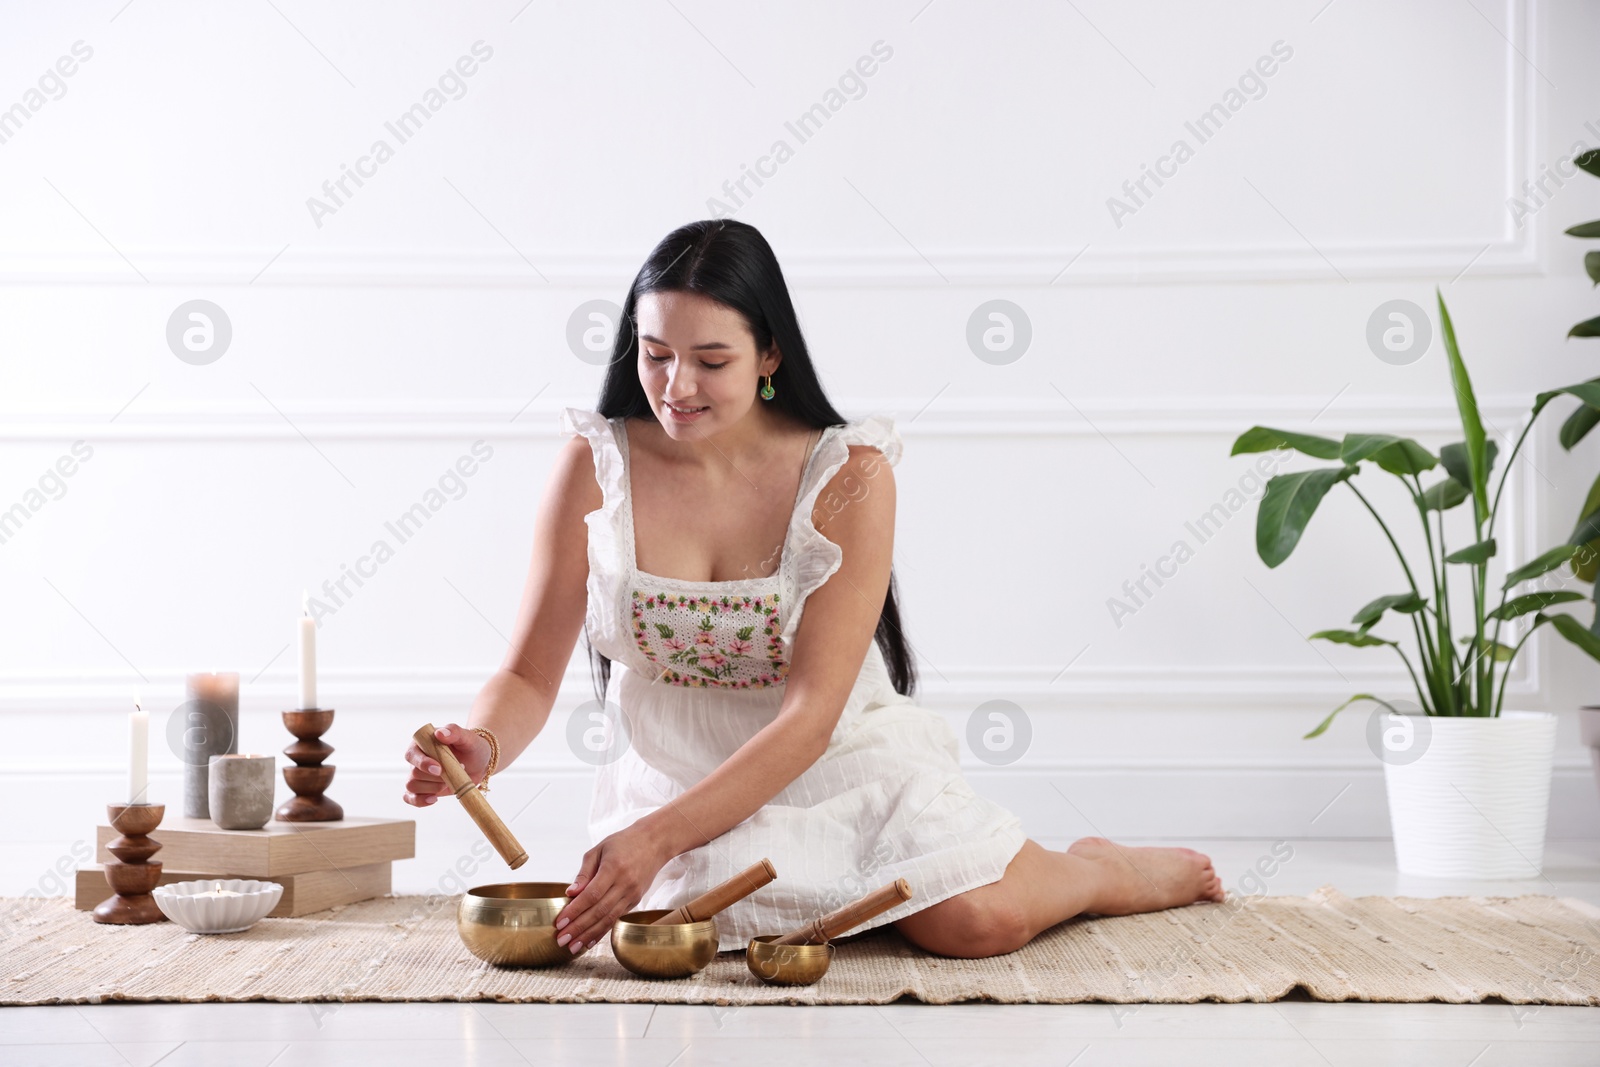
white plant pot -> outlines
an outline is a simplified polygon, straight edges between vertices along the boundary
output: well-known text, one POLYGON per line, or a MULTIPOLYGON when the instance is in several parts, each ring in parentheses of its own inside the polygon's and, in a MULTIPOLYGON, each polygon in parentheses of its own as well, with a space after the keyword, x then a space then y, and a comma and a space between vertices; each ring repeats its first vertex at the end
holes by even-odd
MULTIPOLYGON (((1551 785, 1557 716, 1546 712, 1504 711, 1497 717, 1427 717, 1425 726, 1413 716, 1385 715, 1386 726, 1400 737, 1410 730, 1422 754, 1414 758, 1384 756, 1385 780, 1398 869, 1405 875, 1478 879, 1528 879, 1541 875, 1551 785)), ((1387 748, 1403 753, 1403 744, 1387 748)))

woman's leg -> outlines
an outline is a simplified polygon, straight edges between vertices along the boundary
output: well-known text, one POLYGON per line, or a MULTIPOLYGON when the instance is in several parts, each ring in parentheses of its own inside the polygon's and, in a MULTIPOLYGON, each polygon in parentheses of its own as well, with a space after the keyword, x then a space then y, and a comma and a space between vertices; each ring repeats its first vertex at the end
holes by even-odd
POLYGON ((1122 915, 1161 910, 1205 900, 1223 901, 1225 894, 1208 857, 1191 849, 1120 846, 1104 838, 1093 837, 1077 840, 1064 852, 1051 851, 1028 839, 1000 880, 951 897, 894 923, 911 942, 930 952, 952 957, 976 958, 1013 952, 1044 930, 1079 914, 1122 915))

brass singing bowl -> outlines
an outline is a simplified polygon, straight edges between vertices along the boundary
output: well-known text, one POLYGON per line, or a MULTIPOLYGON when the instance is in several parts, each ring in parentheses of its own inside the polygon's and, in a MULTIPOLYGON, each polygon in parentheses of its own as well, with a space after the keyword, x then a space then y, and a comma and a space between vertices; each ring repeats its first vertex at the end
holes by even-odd
POLYGON ((718 950, 719 939, 714 919, 684 924, 649 925, 656 919, 668 913, 668 908, 628 913, 615 922, 611 934, 612 949, 619 962, 630 971, 643 977, 658 978, 682 978, 700 971, 714 958, 718 950))
POLYGON ((790 985, 804 985, 816 982, 828 971, 834 952, 834 943, 798 945, 774 945, 770 943, 779 935, 759 935, 748 943, 746 957, 748 967, 752 974, 769 984, 790 985))
POLYGON ((566 882, 513 882, 474 887, 464 894, 458 908, 458 933, 468 949, 478 958, 498 966, 545 966, 570 962, 575 957, 567 948, 556 944, 555 918, 570 899, 565 894, 566 882))

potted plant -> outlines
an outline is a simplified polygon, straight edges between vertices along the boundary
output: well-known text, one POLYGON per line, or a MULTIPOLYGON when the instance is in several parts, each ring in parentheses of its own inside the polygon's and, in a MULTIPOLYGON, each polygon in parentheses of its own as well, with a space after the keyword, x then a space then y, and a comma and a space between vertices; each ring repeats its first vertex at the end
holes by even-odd
POLYGON ((1357 647, 1389 647, 1400 657, 1412 681, 1417 708, 1405 709, 1370 693, 1354 694, 1304 737, 1321 736, 1341 709, 1363 699, 1379 705, 1368 723, 1368 742, 1383 764, 1398 866, 1406 874, 1484 878, 1534 878, 1541 872, 1556 727, 1553 713, 1502 709, 1506 680, 1515 657, 1534 632, 1546 625, 1599 661, 1600 638, 1574 615, 1549 608, 1590 599, 1582 591, 1550 587, 1553 572, 1600 535, 1600 510, 1591 499, 1570 539, 1508 572, 1495 590, 1488 584, 1489 561, 1496 556, 1495 522, 1507 475, 1540 412, 1560 394, 1579 398, 1588 427, 1600 422, 1600 378, 1537 395, 1531 416, 1504 463, 1492 494, 1489 487, 1498 449, 1487 436, 1442 295, 1437 292, 1441 330, 1464 437, 1435 455, 1412 439, 1386 434, 1346 434, 1342 440, 1255 426, 1236 439, 1231 455, 1286 448, 1338 464, 1271 477, 1257 509, 1256 544, 1261 561, 1274 568, 1288 559, 1321 501, 1337 485, 1348 487, 1375 520, 1399 562, 1406 588, 1371 600, 1352 616, 1353 629, 1328 629, 1309 637, 1357 647), (1426 568, 1412 565, 1383 516, 1355 483, 1356 475, 1373 467, 1400 480, 1417 514, 1426 550, 1426 568), (1415 661, 1404 643, 1373 631, 1386 619, 1410 628, 1415 661), (1454 523, 1449 545, 1444 514, 1470 501, 1470 524, 1454 523), (1422 476, 1442 466, 1443 476, 1424 486, 1422 476), (1470 597, 1452 596, 1452 585, 1469 584, 1470 597))
MULTIPOLYGON (((1585 706, 1579 710, 1581 739, 1590 750, 1597 788, 1600 789, 1600 706, 1585 706)), ((1595 412, 1586 406, 1576 410, 1561 431, 1561 444, 1568 450, 1596 424, 1595 412)), ((1594 583, 1600 576, 1600 541, 1590 541, 1574 557, 1574 570, 1580 579, 1594 583)), ((1575 157, 1573 162, 1579 169, 1600 178, 1600 151, 1590 150, 1575 157)), ((1600 337, 1600 317, 1594 317, 1574 325, 1569 331, 1568 337, 1600 337)), ((1581 238, 1600 238, 1600 219, 1569 227, 1564 233, 1581 238)), ((1585 270, 1593 283, 1600 284, 1600 251, 1587 251, 1584 258, 1585 270)), ((1600 476, 1591 489, 1584 510, 1586 514, 1600 505, 1600 476)))

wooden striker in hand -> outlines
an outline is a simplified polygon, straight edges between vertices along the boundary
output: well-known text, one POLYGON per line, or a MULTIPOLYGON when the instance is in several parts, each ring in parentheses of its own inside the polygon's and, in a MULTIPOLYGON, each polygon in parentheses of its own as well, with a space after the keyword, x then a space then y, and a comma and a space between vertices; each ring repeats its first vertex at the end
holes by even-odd
POLYGON ((527 854, 510 830, 492 808, 484 795, 476 787, 449 746, 437 743, 433 723, 427 723, 413 734, 414 739, 424 753, 434 759, 440 766, 445 779, 464 808, 495 849, 513 870, 519 867, 527 860, 527 854))

